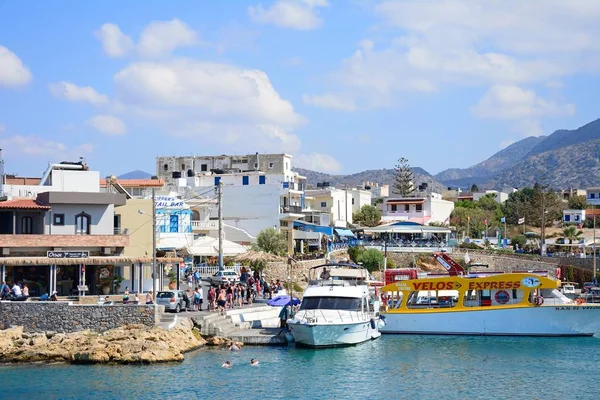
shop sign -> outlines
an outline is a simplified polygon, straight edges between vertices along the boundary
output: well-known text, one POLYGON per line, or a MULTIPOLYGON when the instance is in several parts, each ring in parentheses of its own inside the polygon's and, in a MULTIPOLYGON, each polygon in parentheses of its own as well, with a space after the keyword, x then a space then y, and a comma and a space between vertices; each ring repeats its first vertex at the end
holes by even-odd
POLYGON ((47 253, 47 257, 53 259, 63 259, 84 258, 88 258, 89 256, 89 251, 48 251, 47 253))
POLYGON ((183 208, 185 207, 185 203, 181 200, 171 196, 156 196, 155 199, 155 207, 158 208, 183 208))

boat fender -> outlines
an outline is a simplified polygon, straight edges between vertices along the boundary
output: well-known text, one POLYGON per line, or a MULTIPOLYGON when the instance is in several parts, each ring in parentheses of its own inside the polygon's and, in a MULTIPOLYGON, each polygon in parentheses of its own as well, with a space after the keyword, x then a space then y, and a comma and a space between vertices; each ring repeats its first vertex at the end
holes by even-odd
POLYGON ((534 300, 535 305, 539 306, 543 305, 544 301, 544 298, 541 296, 536 296, 534 300))
POLYGON ((577 298, 576 301, 577 304, 580 305, 584 304, 585 303, 585 299, 581 298, 577 298))
POLYGON ((374 319, 372 318, 371 317, 370 324, 372 329, 375 329, 376 328, 376 324, 374 319))
POLYGON ((382 315, 381 314, 379 318, 385 322, 386 316, 382 315))
POLYGON ((378 322, 377 320, 377 325, 379 329, 381 329, 385 327, 386 325, 385 321, 381 319, 378 322))

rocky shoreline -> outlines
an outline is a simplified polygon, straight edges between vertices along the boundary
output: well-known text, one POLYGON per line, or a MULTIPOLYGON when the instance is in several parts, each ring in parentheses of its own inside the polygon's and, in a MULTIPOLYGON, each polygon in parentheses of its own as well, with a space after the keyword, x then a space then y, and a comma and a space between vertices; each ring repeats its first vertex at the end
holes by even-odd
MULTIPOLYGON (((184 361, 184 353, 208 346, 228 347, 233 343, 230 339, 215 337, 203 338, 197 327, 187 325, 181 325, 170 330, 142 325, 127 325, 100 333, 85 331, 70 333, 25 333, 22 327, 14 327, 0 331, 0 363, 58 363, 85 364, 146 364, 184 361)), ((243 344, 235 342, 240 348, 243 344)))

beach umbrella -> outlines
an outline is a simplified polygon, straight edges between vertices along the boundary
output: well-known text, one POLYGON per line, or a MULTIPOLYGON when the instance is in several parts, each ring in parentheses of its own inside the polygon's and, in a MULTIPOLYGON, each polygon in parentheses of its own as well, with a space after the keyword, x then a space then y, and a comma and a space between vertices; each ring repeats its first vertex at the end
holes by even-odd
MULTIPOLYGON (((290 296, 284 295, 280 296, 278 296, 268 301, 267 304, 270 306, 285 306, 290 304, 290 296)), ((294 297, 292 301, 293 306, 294 305, 298 305, 302 302, 298 298, 294 297)))
POLYGON ((285 260, 285 258, 272 254, 264 252, 252 250, 237 255, 232 259, 236 262, 280 262, 285 260))

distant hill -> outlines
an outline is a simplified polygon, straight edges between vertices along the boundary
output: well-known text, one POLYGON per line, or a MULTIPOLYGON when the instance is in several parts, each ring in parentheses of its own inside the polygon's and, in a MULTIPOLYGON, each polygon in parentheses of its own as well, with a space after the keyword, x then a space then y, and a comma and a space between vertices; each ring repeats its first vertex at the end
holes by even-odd
POLYGON ((535 146, 529 153, 528 156, 531 156, 549 151, 560 149, 568 146, 593 140, 600 139, 600 119, 595 120, 575 130, 557 130, 540 143, 535 146))
POLYGON ((462 169, 455 168, 442 171, 434 176, 437 180, 449 186, 466 186, 466 184, 473 183, 479 184, 484 183, 487 178, 504 169, 511 167, 528 155, 531 150, 547 139, 544 135, 540 137, 529 137, 508 146, 495 154, 486 160, 479 163, 468 168, 462 169))
POLYGON ((573 188, 583 188, 600 185, 600 131, 597 139, 558 148, 540 153, 530 155, 513 166, 502 171, 490 179, 487 184, 488 186, 498 188, 508 185, 515 187, 530 186, 538 182, 556 189, 573 188))
POLYGON ((152 174, 140 170, 136 170, 134 171, 128 172, 119 176, 118 175, 118 179, 150 179, 152 176, 152 174))
MULTIPOLYGON (((380 185, 387 184, 392 185, 395 177, 395 171, 391 169, 368 170, 348 175, 334 175, 322 173, 301 168, 294 168, 295 171, 307 178, 307 182, 315 187, 317 183, 324 182, 329 182, 331 186, 340 187, 348 186, 353 187, 360 185, 367 181, 380 183, 380 185)), ((445 189, 445 186, 441 184, 436 180, 428 172, 421 168, 417 167, 412 168, 415 175, 414 185, 419 185, 422 183, 426 183, 435 191, 439 192, 445 189)))

